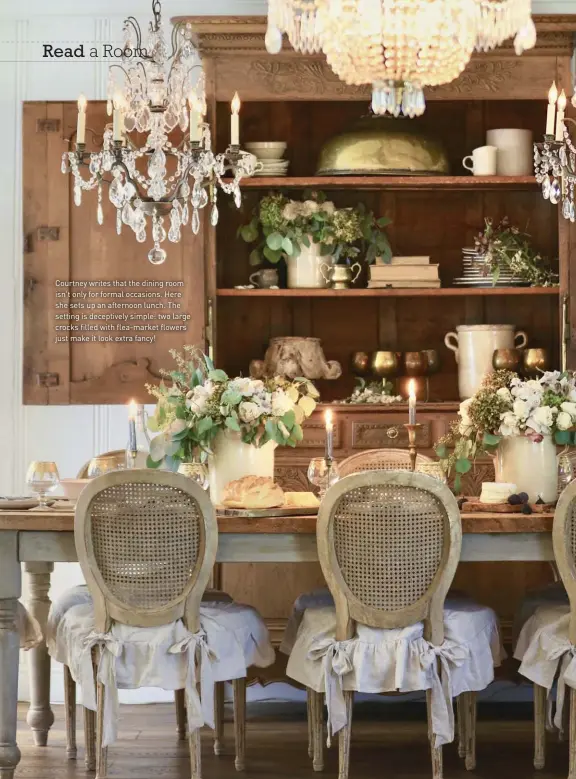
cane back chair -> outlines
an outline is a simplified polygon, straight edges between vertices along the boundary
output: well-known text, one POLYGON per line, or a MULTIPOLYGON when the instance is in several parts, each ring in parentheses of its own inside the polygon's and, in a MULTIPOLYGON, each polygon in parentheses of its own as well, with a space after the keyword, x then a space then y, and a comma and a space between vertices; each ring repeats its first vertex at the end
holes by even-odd
MULTIPOLYGON (((335 604, 336 614, 336 641, 343 641, 354 636, 356 622, 375 628, 401 628, 423 620, 425 639, 438 646, 444 639, 443 614, 444 602, 457 568, 462 540, 460 516, 456 500, 446 485, 431 477, 417 473, 380 471, 354 474, 346 477, 329 489, 320 507, 317 528, 317 539, 320 564, 335 604)), ((347 723, 339 734, 339 779, 348 777, 353 692, 344 691, 347 723)), ((313 725, 313 747, 316 769, 322 765, 321 713, 321 693, 312 693, 313 725)), ((434 778, 442 776, 442 748, 433 746, 431 724, 431 693, 426 692, 434 778)))
MULTIPOLYGON (((392 449, 377 449, 367 450, 354 454, 340 462, 338 467, 340 478, 357 472, 370 471, 411 470, 410 454, 407 450, 391 448, 392 449)), ((417 453, 416 468, 422 464, 435 462, 432 458, 417 453)))
MULTIPOLYGON (((214 510, 206 493, 198 485, 182 475, 162 471, 133 470, 114 472, 95 479, 84 489, 77 503, 74 530, 78 558, 93 601, 96 633, 107 633, 113 621, 137 627, 161 626, 181 619, 188 630, 193 633, 199 629, 199 607, 215 561, 218 533, 214 510)), ((105 687, 98 679, 97 686, 96 738, 96 771, 99 779, 106 775, 107 748, 102 746, 105 687)), ((192 778, 200 777, 199 730, 189 733, 192 778)), ((88 716, 86 746, 88 751, 93 743, 93 712, 84 711, 88 716)))

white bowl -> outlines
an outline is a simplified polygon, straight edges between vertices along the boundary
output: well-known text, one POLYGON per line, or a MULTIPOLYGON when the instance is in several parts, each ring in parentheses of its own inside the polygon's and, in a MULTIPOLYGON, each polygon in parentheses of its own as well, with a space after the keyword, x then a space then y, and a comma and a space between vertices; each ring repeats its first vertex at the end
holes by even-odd
POLYGON ((245 146, 246 150, 255 155, 262 160, 277 160, 281 159, 287 147, 287 142, 270 142, 256 142, 246 143, 245 146))
POLYGON ((89 479, 61 479, 60 484, 64 493, 65 497, 72 501, 76 501, 79 498, 80 494, 84 488, 91 480, 89 479))

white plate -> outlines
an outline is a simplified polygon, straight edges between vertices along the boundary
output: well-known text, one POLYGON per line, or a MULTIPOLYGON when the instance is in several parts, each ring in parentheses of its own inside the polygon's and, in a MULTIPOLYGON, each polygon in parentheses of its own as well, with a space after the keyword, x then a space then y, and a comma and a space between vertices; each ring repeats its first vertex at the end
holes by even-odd
MULTIPOLYGON (((34 508, 38 506, 39 502, 37 498, 29 497, 2 497, 0 500, 0 510, 26 510, 34 508)), ((54 502, 54 500, 49 500, 47 504, 51 506, 54 502)))

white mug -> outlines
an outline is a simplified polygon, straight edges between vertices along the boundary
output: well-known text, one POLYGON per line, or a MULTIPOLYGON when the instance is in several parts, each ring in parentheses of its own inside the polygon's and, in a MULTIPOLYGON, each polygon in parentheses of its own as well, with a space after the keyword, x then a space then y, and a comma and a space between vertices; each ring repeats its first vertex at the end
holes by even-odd
POLYGON ((533 138, 532 131, 524 129, 506 129, 496 129, 487 131, 487 143, 497 147, 497 174, 504 176, 527 176, 533 174, 533 138))
POLYGON ((497 150, 495 146, 483 146, 473 150, 472 154, 464 158, 462 162, 463 166, 472 172, 474 176, 488 176, 496 174, 497 164, 497 150))

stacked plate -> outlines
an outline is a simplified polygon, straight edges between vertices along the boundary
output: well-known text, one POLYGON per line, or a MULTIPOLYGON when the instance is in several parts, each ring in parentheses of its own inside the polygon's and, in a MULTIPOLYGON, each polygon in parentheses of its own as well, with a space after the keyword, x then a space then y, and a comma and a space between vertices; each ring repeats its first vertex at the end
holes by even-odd
POLYGON ((257 172, 253 175, 263 177, 285 177, 288 171, 289 161, 282 158, 287 146, 286 142, 253 142, 245 144, 245 148, 252 154, 256 156, 260 163, 257 172))
POLYGON ((526 286, 527 283, 514 277, 511 271, 507 270, 501 270, 498 281, 494 284, 490 270, 486 275, 486 269, 482 255, 472 248, 465 248, 462 250, 463 258, 463 276, 452 280, 455 287, 509 287, 526 286))

